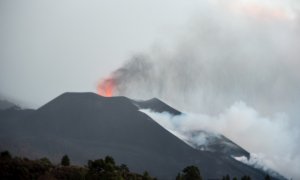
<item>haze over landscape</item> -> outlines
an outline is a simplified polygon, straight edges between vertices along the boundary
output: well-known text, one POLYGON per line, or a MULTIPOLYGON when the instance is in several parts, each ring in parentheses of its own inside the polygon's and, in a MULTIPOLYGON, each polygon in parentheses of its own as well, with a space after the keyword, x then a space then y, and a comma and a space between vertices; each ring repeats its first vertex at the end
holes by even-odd
MULTIPOLYGON (((224 135, 251 153, 251 158, 247 160, 240 157, 235 157, 248 164, 274 170, 289 178, 299 179, 300 159, 299 147, 300 135, 300 70, 300 22, 299 16, 300 4, 297 0, 203 0, 182 1, 178 0, 150 1, 132 0, 128 2, 119 0, 107 1, 31 1, 0 1, 0 20, 1 24, 0 35, 0 98, 17 104, 24 108, 38 108, 58 95, 68 91, 76 92, 91 91, 106 96, 124 96, 138 100, 145 100, 157 97, 185 114, 175 116, 166 112, 154 112, 150 110, 141 110, 172 133, 184 139, 193 139, 191 132, 205 130, 224 135)), ((205 137, 199 136, 197 140, 201 146, 206 143, 205 137)))

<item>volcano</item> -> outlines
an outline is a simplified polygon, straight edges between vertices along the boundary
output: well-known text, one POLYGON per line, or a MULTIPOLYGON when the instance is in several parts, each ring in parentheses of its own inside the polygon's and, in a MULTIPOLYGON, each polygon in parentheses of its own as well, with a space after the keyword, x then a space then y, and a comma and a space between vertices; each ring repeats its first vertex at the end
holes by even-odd
POLYGON ((145 100, 132 100, 132 101, 138 108, 143 109, 149 109, 154 112, 163 113, 161 112, 166 112, 174 116, 179 115, 183 114, 182 113, 156 98, 152 98, 152 99, 144 101, 145 100))
MULTIPOLYGON (((223 146, 220 141, 214 141, 213 145, 214 151, 206 150, 200 150, 202 147, 196 148, 191 146, 172 134, 161 126, 148 116, 139 110, 141 108, 147 108, 159 112, 169 112, 175 115, 182 113, 169 106, 156 98, 148 101, 138 101, 132 100, 126 97, 105 97, 92 93, 64 93, 43 106, 36 110, 27 110, 13 109, 0 111, 0 150, 8 150, 17 155, 23 155, 34 158, 46 156, 57 163, 64 154, 68 154, 72 162, 76 164, 85 164, 87 160, 101 158, 107 155, 113 156, 117 162, 127 164, 131 171, 140 173, 147 171, 152 175, 160 179, 175 179, 176 175, 185 167, 189 165, 195 165, 199 167, 202 175, 205 179, 212 178, 219 178, 227 174, 234 176, 240 177, 244 175, 249 175, 254 179, 263 179, 266 173, 261 170, 253 168, 238 161, 222 151, 223 146)), ((240 152, 247 154, 243 149, 240 152)), ((237 146, 234 148, 241 148, 237 146)))

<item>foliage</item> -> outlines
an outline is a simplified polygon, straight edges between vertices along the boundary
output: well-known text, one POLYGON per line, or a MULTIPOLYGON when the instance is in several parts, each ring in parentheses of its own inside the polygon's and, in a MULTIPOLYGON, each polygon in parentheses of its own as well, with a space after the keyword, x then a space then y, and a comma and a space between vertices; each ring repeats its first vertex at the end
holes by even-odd
POLYGON ((68 156, 66 155, 62 158, 61 165, 53 165, 50 160, 46 158, 42 158, 37 160, 31 160, 26 158, 14 157, 13 159, 8 151, 4 153, 1 153, 0 160, 0 179, 7 179, 40 180, 46 179, 61 180, 99 180, 97 179, 106 180, 155 180, 155 178, 151 177, 148 172, 145 171, 143 175, 131 172, 130 172, 128 167, 124 164, 117 166, 114 160, 111 156, 107 156, 103 159, 89 160, 87 166, 83 167, 70 165, 68 156))
POLYGON ((271 180, 271 178, 269 174, 268 174, 265 176, 265 180, 271 180))
POLYGON ((25 158, 21 158, 17 157, 11 158, 10 159, 1 157, 0 162, 0 179, 38 179, 41 175, 46 173, 48 171, 53 167, 50 162, 50 164, 45 162, 43 158, 43 160, 29 160, 25 158))
POLYGON ((41 164, 45 165, 46 166, 53 166, 51 162, 48 158, 44 157, 39 160, 41 164))
POLYGON ((136 174, 130 172, 128 167, 127 166, 123 164, 119 166, 115 164, 115 163, 114 159, 110 156, 106 156, 104 159, 90 160, 89 159, 88 164, 87 169, 88 167, 87 179, 92 179, 99 180, 97 179, 116 180, 121 180, 125 179, 134 180, 153 180, 153 179, 149 174, 149 173, 145 171, 143 175, 136 174))
POLYGON ((1 151, 0 158, 3 159, 11 159, 12 157, 9 151, 3 151, 2 153, 1 151))
POLYGON ((120 166, 120 171, 123 172, 128 173, 129 172, 129 168, 126 166, 128 165, 122 164, 120 166))
POLYGON ((251 177, 249 176, 244 176, 240 179, 243 180, 251 180, 251 177))
POLYGON ((198 168, 199 167, 193 166, 187 166, 187 167, 183 169, 182 174, 180 173, 176 176, 176 180, 202 180, 202 178, 200 174, 200 172, 198 168))
POLYGON ((143 174, 143 175, 142 179, 145 180, 151 180, 152 179, 147 171, 146 170, 143 174))
POLYGON ((70 160, 68 156, 66 155, 64 155, 61 160, 61 165, 64 166, 69 166, 70 164, 70 160))
POLYGON ((230 180, 230 177, 227 173, 227 175, 222 177, 222 180, 230 180))
MULTIPOLYGON (((78 166, 70 165, 70 160, 68 156, 64 155, 61 160, 61 165, 53 165, 49 159, 45 157, 37 160, 32 160, 25 158, 16 157, 12 157, 8 151, 3 151, 0 155, 0 179, 15 179, 34 180, 38 179, 41 180, 45 179, 62 180, 153 180, 157 179, 150 176, 149 172, 145 171, 142 175, 136 173, 130 172, 129 168, 125 164, 117 165, 115 161, 112 156, 107 156, 103 159, 89 160, 86 166, 82 167, 78 166)), ((202 178, 199 169, 195 166, 186 166, 181 172, 176 175, 176 180, 202 180, 202 178)), ((243 176, 240 180, 251 180, 251 176, 243 176)), ((222 180, 230 180, 229 173, 228 175, 222 177, 222 180)), ((264 179, 269 180, 272 178, 267 174, 264 179)), ((235 176, 232 180, 238 180, 235 176)))
POLYGON ((183 180, 183 178, 181 174, 182 173, 178 173, 176 177, 176 180, 183 180))

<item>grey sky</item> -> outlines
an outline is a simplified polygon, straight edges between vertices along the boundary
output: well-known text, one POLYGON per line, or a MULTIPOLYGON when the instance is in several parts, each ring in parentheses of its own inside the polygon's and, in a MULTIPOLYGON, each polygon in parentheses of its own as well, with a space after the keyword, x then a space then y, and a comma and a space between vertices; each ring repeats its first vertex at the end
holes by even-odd
POLYGON ((200 3, 195 0, 188 1, 180 0, 153 0, 149 1, 141 0, 107 0, 91 1, 67 0, 61 1, 29 0, 25 1, 9 0, 1 0, 0 5, 0 92, 1 96, 27 107, 38 107, 58 95, 66 91, 96 91, 96 85, 100 78, 105 76, 118 67, 133 54, 148 50, 151 46, 167 41, 177 31, 184 27, 183 25, 193 13, 195 8, 200 3))

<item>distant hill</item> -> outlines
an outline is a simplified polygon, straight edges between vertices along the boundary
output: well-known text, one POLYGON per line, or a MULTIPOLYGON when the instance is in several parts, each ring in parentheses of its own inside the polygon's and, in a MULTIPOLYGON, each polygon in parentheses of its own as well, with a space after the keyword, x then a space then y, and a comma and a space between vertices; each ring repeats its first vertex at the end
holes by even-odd
POLYGON ((4 100, 0 100, 0 110, 4 110, 12 108, 19 109, 21 108, 16 105, 8 101, 4 100))
MULTIPOLYGON (((220 134, 215 134, 217 133, 210 132, 203 130, 199 130, 195 131, 185 132, 185 142, 196 149, 204 151, 208 151, 221 153, 225 155, 230 156, 239 157, 244 156, 248 159, 250 157, 250 153, 238 145, 236 144, 226 137, 220 134), (199 142, 199 138, 201 141, 205 141, 205 144, 199 142)), ((174 116, 183 115, 183 113, 175 109, 156 98, 151 98, 153 99, 142 101, 141 99, 140 101, 132 100, 133 103, 140 109, 148 109, 154 112, 158 113, 162 113, 164 112, 174 116)))
MULTIPOLYGON (((246 165, 221 152, 215 151, 201 151, 191 147, 166 130, 145 114, 139 111, 139 108, 133 100, 123 97, 103 97, 93 93, 64 93, 38 109, 26 111, 17 118, 15 116, 13 112, 0 113, 0 150, 8 150, 15 154, 28 156, 33 158, 46 156, 51 158, 54 161, 58 161, 63 154, 68 154, 71 159, 76 163, 81 164, 85 164, 88 159, 95 159, 109 155, 113 156, 117 162, 127 164, 130 169, 134 172, 142 173, 146 170, 152 175, 161 179, 174 179, 176 174, 188 165, 196 165, 200 170, 204 178, 216 178, 221 177, 226 174, 239 177, 245 175, 249 175, 255 179, 263 179, 266 174, 262 171, 246 165)), ((150 108, 161 110, 160 106, 151 107, 152 102, 150 108)), ((160 105, 159 101, 155 100, 156 104, 160 105)))
POLYGON ((136 100, 132 100, 133 103, 139 107, 137 108, 144 109, 151 109, 152 111, 161 113, 164 112, 170 113, 172 115, 179 115, 183 114, 179 111, 175 109, 168 105, 156 98, 152 98, 152 99, 144 101, 145 100, 139 100, 141 101, 136 100))
POLYGON ((220 134, 218 134, 202 130, 196 130, 198 131, 193 131, 186 133, 187 137, 190 137, 187 141, 191 146, 197 149, 204 151, 218 152, 228 156, 239 157, 244 156, 249 159, 250 157, 250 153, 226 137, 220 134), (199 139, 206 142, 204 143, 198 143, 199 139))

